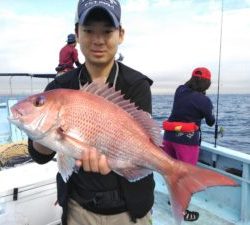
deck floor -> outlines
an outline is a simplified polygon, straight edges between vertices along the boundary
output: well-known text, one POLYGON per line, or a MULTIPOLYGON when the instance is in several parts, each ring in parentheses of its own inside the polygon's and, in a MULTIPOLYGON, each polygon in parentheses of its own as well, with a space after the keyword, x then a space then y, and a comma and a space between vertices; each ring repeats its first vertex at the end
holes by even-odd
MULTIPOLYGON (((176 225, 172 216, 171 210, 169 205, 167 203, 168 199, 165 197, 168 197, 160 192, 155 192, 155 203, 153 209, 153 216, 152 221, 153 219, 153 225, 176 225)), ((193 205, 192 205, 188 208, 191 210, 198 211, 200 215, 198 220, 194 222, 188 222, 184 221, 183 220, 182 225, 234 225, 234 223, 229 222, 215 215, 214 215, 203 209, 193 205)))

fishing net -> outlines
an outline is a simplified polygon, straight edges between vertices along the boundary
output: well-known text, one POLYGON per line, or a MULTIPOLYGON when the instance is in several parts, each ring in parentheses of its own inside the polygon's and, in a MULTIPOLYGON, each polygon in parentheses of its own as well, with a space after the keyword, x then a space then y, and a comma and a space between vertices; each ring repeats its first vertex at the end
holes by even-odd
POLYGON ((0 168, 12 167, 18 164, 22 164, 31 161, 31 158, 28 152, 28 150, 27 141, 20 141, 22 142, 18 142, 0 145, 0 168))

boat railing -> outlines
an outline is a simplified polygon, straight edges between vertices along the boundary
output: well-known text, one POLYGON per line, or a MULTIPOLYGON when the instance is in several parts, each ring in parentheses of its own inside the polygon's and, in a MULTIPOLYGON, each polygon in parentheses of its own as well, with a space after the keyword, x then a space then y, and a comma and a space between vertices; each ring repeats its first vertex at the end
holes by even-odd
POLYGON ((10 95, 13 95, 13 91, 12 84, 14 78, 17 77, 29 77, 30 79, 30 92, 33 93, 33 78, 48 78, 48 84, 51 78, 55 78, 56 74, 48 74, 50 73, 44 74, 28 73, 0 73, 0 77, 9 77, 9 87, 10 95))
MULTIPOLYGON (((235 190, 231 189, 228 193, 228 195, 222 194, 226 197, 221 201, 225 201, 228 204, 227 207, 231 207, 234 212, 234 220, 236 224, 240 224, 249 225, 250 223, 250 160, 250 155, 239 151, 220 146, 214 147, 214 145, 206 142, 202 142, 201 146, 201 150, 200 159, 199 165, 206 168, 213 170, 231 177, 239 183, 239 187, 235 190)), ((214 193, 214 197, 218 197, 218 193, 214 193)))
POLYGON ((11 142, 15 142, 27 139, 27 136, 15 126, 9 123, 8 122, 7 118, 10 112, 10 107, 12 106, 22 97, 33 94, 38 92, 43 91, 46 85, 46 80, 41 82, 41 79, 47 79, 47 84, 56 77, 56 74, 45 73, 41 74, 33 73, 0 73, 1 83, 2 88, 0 92, 3 97, 0 103, 1 117, 0 126, 1 124, 0 139, 0 144, 7 142, 7 143, 11 142), (24 78, 26 77, 30 79, 30 83, 24 78), (33 89, 33 82, 35 87, 33 89), (23 83, 19 83, 22 81, 23 83), (22 85, 24 85, 24 89, 22 85))

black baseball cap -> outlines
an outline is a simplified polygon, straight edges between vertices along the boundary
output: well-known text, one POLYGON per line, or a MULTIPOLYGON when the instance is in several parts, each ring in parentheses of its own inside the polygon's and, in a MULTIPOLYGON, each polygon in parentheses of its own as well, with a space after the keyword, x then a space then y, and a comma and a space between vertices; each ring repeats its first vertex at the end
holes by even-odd
POLYGON ((121 8, 120 4, 118 0, 79 0, 77 9, 76 18, 76 23, 78 23, 82 25, 84 25, 89 14, 91 12, 96 9, 101 9, 105 11, 110 17, 114 26, 114 27, 118 28, 120 26, 121 14, 121 8))

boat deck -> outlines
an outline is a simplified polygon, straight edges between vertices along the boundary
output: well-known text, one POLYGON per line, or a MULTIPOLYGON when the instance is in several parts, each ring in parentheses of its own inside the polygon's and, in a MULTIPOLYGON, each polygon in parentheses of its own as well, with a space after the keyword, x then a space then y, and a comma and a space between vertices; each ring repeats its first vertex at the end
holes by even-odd
MULTIPOLYGON (((152 222, 153 220, 153 225, 176 225, 171 212, 171 208, 168 204, 168 199, 167 195, 162 193, 163 192, 155 192, 155 203, 153 209, 153 215, 152 222)), ((206 210, 195 205, 191 204, 189 208, 191 210, 198 211, 200 215, 198 220, 191 223, 189 222, 184 221, 183 220, 182 225, 212 225, 234 225, 235 223, 230 222, 223 219, 213 214, 206 210)))

